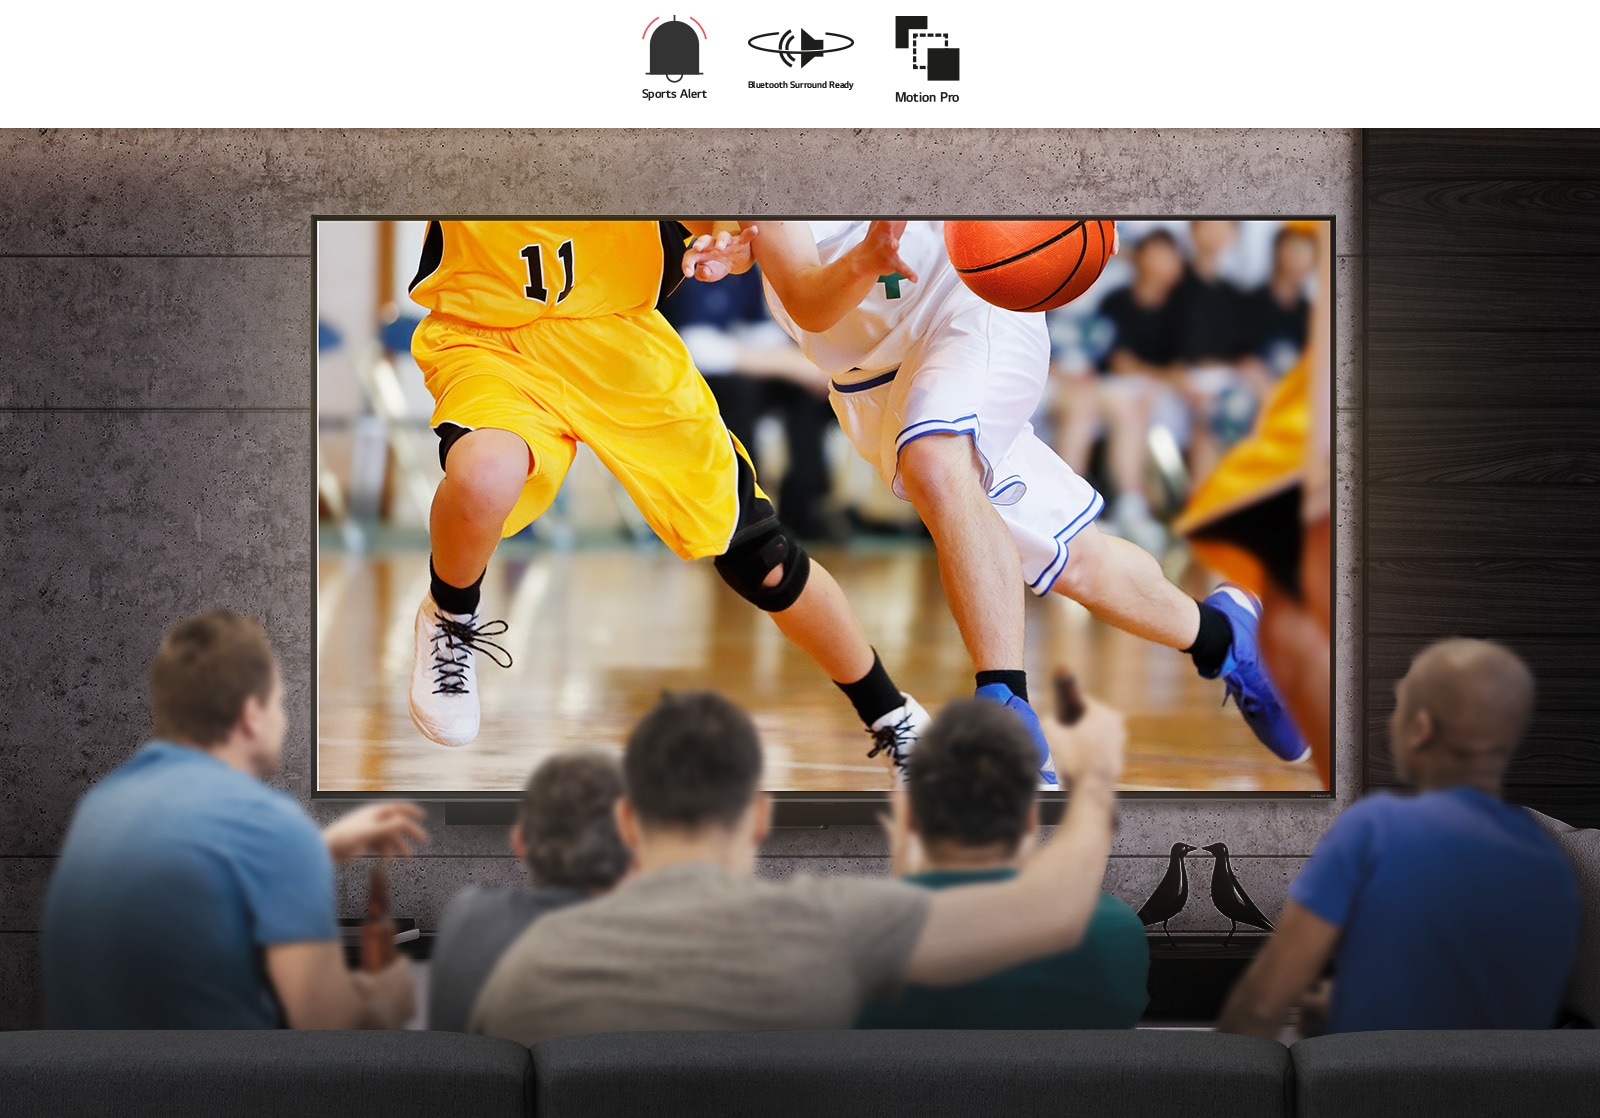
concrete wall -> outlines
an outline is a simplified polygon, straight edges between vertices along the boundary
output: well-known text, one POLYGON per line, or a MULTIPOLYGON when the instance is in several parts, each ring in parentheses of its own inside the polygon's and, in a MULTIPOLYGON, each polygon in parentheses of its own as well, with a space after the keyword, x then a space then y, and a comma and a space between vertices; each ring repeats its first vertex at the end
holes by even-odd
MULTIPOLYGON (((1359 626, 1360 145, 1356 132, 610 131, 576 132, 0 132, 0 423, 8 466, 0 475, 0 607, 7 622, 0 680, 0 1027, 38 1022, 37 935, 40 902, 76 798, 145 737, 145 668, 164 628, 182 616, 218 604, 259 614, 277 642, 287 682, 290 729, 283 786, 304 797, 309 786, 311 646, 311 215, 451 212, 603 214, 782 211, 1271 215, 1332 212, 1339 218, 1337 648, 1340 803, 1353 797, 1359 777, 1359 626)), ((1107 886, 1137 905, 1160 878, 1170 842, 1229 842, 1244 885, 1268 913, 1338 807, 1327 801, 1126 803, 1107 886)), ((499 828, 446 828, 436 815, 427 854, 393 873, 396 910, 429 924, 463 883, 519 881, 499 828)), ((762 872, 883 872, 884 842, 870 827, 778 833, 762 872)), ((1177 927, 1217 926, 1202 888, 1177 927)), ((364 873, 348 873, 344 913, 354 915, 364 873)))

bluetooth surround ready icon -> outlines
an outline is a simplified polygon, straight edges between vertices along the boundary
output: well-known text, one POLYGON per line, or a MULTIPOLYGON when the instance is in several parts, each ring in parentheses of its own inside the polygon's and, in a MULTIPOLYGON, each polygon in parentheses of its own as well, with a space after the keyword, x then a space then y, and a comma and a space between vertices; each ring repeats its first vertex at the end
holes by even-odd
POLYGON ((786 67, 794 67, 797 57, 802 68, 821 56, 848 49, 854 45, 854 38, 841 33, 825 32, 820 36, 814 36, 801 28, 798 35, 798 48, 793 30, 776 31, 759 34, 748 40, 748 45, 755 50, 767 53, 777 54, 786 67))

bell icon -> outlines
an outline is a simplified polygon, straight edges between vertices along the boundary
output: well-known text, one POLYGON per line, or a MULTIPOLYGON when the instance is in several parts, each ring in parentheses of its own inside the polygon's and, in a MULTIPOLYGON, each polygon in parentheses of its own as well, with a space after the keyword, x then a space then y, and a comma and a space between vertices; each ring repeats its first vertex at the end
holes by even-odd
POLYGON ((700 76, 699 61, 699 37, 689 24, 679 21, 674 16, 672 20, 662 23, 650 36, 650 76, 665 76, 670 83, 680 81, 684 75, 700 76))

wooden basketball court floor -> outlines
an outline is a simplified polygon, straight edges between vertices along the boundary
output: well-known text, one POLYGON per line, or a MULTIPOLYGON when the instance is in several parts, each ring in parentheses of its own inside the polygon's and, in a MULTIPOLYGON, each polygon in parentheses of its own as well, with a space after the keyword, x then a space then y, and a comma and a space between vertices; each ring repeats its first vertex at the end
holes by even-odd
MULTIPOLYGON (((631 724, 666 689, 714 688, 753 712, 766 749, 768 790, 884 790, 890 779, 881 759, 867 760, 868 739, 844 696, 765 617, 724 587, 709 561, 685 563, 661 548, 593 547, 559 551, 512 544, 502 545, 485 577, 483 618, 505 618, 510 630, 500 641, 514 658, 509 670, 478 657, 483 710, 482 732, 474 744, 454 750, 429 743, 410 723, 406 698, 416 610, 429 584, 426 552, 406 549, 361 556, 325 549, 319 559, 317 785, 324 792, 501 792, 518 790, 543 756, 572 747, 619 749, 631 724)), ((1311 766, 1283 764, 1255 740, 1218 682, 1200 680, 1187 656, 1138 640, 1095 619, 1083 608, 1054 595, 1028 602, 1028 667, 1034 688, 1044 696, 1052 667, 1068 664, 1091 693, 1125 711, 1131 727, 1124 789, 1148 791, 1285 792, 1321 790, 1311 766)), ((814 549, 841 584, 894 679, 930 709, 972 691, 972 668, 944 599, 931 548, 910 543, 814 549)), ((1207 590, 1206 574, 1178 557, 1176 578, 1192 594, 1207 590)))

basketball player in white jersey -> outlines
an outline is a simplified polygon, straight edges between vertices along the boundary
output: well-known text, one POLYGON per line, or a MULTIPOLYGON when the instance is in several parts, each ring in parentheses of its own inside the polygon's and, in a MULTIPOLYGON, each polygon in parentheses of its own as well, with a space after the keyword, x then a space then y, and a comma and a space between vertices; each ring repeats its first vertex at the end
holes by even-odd
MULTIPOLYGON (((1046 385, 1050 348, 1043 315, 1010 313, 984 302, 966 288, 947 259, 941 222, 762 222, 741 222, 740 238, 760 265, 773 315, 811 360, 831 376, 830 398, 846 435, 898 496, 913 503, 934 538, 944 590, 977 672, 976 696, 1009 706, 1027 721, 1041 747, 1041 778, 1054 784, 1047 748, 1028 700, 1024 661, 1024 599, 1017 589, 1017 572, 1036 595, 1057 591, 1120 629, 1190 654, 1203 678, 1222 677, 1256 736, 1285 761, 1303 760, 1307 749, 1258 661, 1255 637, 1260 602, 1240 588, 1224 586, 1200 603, 1167 581, 1157 560, 1132 543, 1100 533, 1094 524, 1104 499, 1035 435, 1030 422, 1046 385)), ((716 276, 696 267, 702 252, 726 262, 736 244, 724 234, 695 241, 685 269, 705 280, 716 276)))

